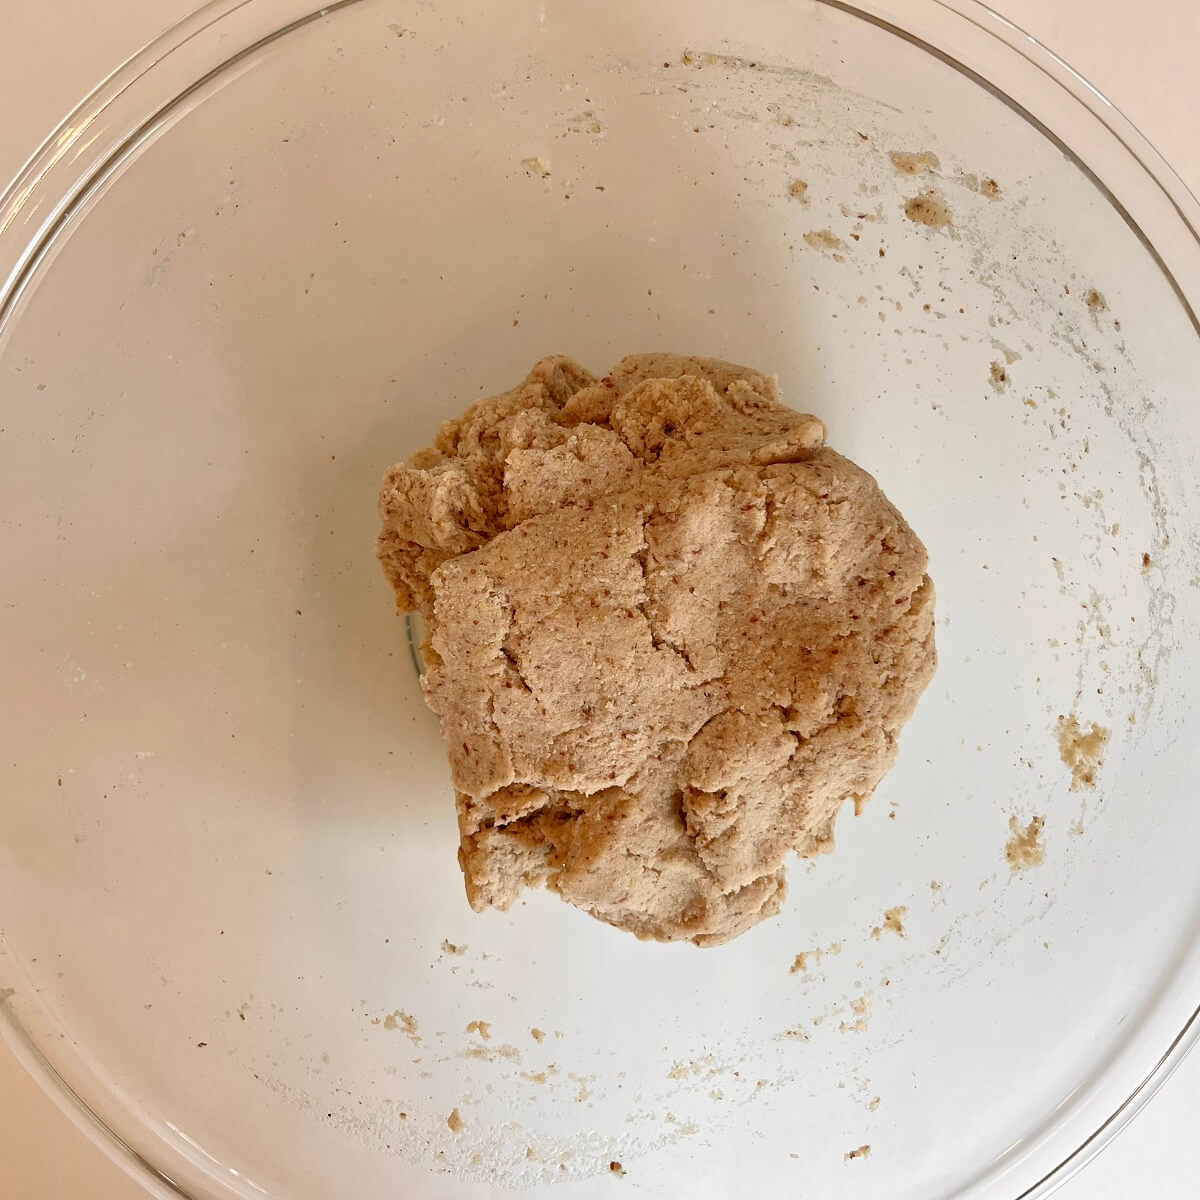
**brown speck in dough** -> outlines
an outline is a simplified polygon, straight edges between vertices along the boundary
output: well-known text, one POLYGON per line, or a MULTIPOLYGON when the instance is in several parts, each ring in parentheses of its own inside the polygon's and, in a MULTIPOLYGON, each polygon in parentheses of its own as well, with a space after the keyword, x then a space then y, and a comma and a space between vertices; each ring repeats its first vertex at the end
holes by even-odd
POLYGON ((803 239, 810 248, 817 250, 833 250, 843 246, 842 241, 829 228, 811 231, 804 234, 803 239))
POLYGON ((444 953, 456 956, 462 956, 466 951, 468 947, 466 945, 453 943, 447 940, 443 940, 441 944, 441 948, 444 953))
POLYGON ((460 1133, 466 1124, 456 1106, 451 1112, 447 1118, 447 1125, 454 1134, 460 1133))
POLYGON ((528 174, 542 178, 546 178, 552 175, 550 161, 539 156, 532 156, 522 160, 522 165, 528 174))
POLYGON ((982 195, 991 200, 998 199, 1001 193, 1001 190, 996 180, 989 177, 984 177, 980 183, 979 187, 979 191, 982 195))
POLYGON ((490 1030, 490 1022, 479 1020, 474 1020, 469 1023, 466 1028, 466 1033, 476 1033, 482 1040, 486 1041, 490 1040, 491 1035, 490 1030))
POLYGON ((913 222, 934 229, 944 229, 949 227, 952 222, 950 210, 939 193, 933 189, 929 189, 907 200, 904 206, 905 215, 913 222))
POLYGON ((879 940, 884 931, 890 931, 901 937, 906 937, 903 921, 907 914, 907 906, 899 905, 885 911, 882 924, 873 928, 871 932, 872 939, 879 940))
POLYGON ((412 1038, 417 1034, 418 1028, 416 1019, 410 1014, 397 1010, 383 1018, 383 1027, 390 1031, 399 1029, 412 1038))
POLYGON ((536 1042, 540 1043, 544 1042, 546 1036, 545 1032, 537 1028, 531 1028, 530 1031, 531 1036, 536 1042))
POLYGON ((798 178, 793 178, 788 185, 788 195, 794 199, 807 203, 807 197, 808 185, 806 181, 798 178))
POLYGON ((858 1159, 864 1159, 870 1156, 871 1150, 870 1144, 864 1144, 844 1154, 844 1161, 847 1162, 858 1159))
POLYGON ((1045 860, 1045 847, 1038 840, 1046 822, 1043 816, 1035 816, 1023 827, 1015 814, 1009 817, 1009 827, 1011 835, 1005 847, 1006 860, 1014 872, 1041 866, 1045 860))
POLYGON ((1108 306, 1105 297, 1097 289, 1093 288, 1087 291, 1084 298, 1087 306, 1092 312, 1097 313, 1106 310, 1108 306))
POLYGON ((597 918, 644 938, 719 945, 780 910, 787 860, 832 852, 835 821, 846 795, 869 796, 895 759, 898 736, 934 671, 933 591, 921 542, 868 474, 824 445, 823 423, 784 406, 772 378, 726 362, 668 354, 629 356, 600 379, 562 356, 543 360, 513 390, 481 400, 441 429, 434 443, 388 471, 382 491, 379 557, 402 611, 419 609, 427 621, 425 695, 441 722, 457 796, 462 870, 471 907, 509 909, 527 887, 545 886, 597 918))
POLYGON ((1142 556, 1142 566, 1143 570, 1149 570, 1152 565, 1152 560, 1151 556, 1148 552, 1144 552, 1142 556))
POLYGON ((996 392, 1001 393, 1007 389, 1010 381, 1006 367, 998 361, 994 361, 990 364, 989 375, 989 383, 996 392))
POLYGON ((609 1169, 614 1175, 623 1176, 627 1173, 619 1161, 614 1160, 609 1163, 609 1169))
POLYGON ((937 893, 942 891, 942 884, 936 880, 931 880, 929 886, 931 891, 937 893))
POLYGON ((1072 772, 1071 791, 1095 786, 1096 776, 1103 762, 1103 755, 1110 736, 1109 729, 1094 723, 1084 729, 1075 715, 1058 717, 1057 735, 1061 759, 1072 772))
POLYGON ((898 174, 912 176, 939 169, 940 162, 937 156, 931 152, 911 152, 891 151, 889 155, 893 166, 898 174))

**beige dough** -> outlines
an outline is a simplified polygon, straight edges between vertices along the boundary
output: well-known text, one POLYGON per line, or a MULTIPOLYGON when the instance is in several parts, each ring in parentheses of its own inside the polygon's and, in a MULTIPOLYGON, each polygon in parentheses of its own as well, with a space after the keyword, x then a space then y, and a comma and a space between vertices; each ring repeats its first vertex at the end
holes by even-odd
POLYGON ((869 474, 824 446, 823 423, 781 405, 773 379, 721 361, 661 353, 629 356, 599 381, 568 357, 542 359, 518 388, 479 402, 441 428, 434 445, 388 471, 381 494, 379 556, 402 611, 419 609, 428 621, 424 694, 441 721, 458 801, 461 864, 472 908, 508 908, 524 888, 545 885, 595 917, 645 938, 718 945, 778 911, 785 893, 785 860, 832 850, 835 815, 848 798, 862 804, 894 761, 897 736, 934 671, 933 596, 924 547, 869 474))

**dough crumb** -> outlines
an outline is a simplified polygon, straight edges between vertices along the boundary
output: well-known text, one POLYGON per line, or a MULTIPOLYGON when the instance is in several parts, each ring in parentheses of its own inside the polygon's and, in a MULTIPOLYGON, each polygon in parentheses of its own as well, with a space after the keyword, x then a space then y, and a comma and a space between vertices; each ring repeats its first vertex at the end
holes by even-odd
POLYGON ((990 365, 989 376, 990 385, 996 392, 1001 393, 1007 389, 1010 381, 1006 366, 997 361, 993 361, 990 365))
POLYGON ((614 1175, 623 1176, 627 1173, 619 1161, 614 1160, 609 1163, 609 1169, 614 1175))
POLYGON ((807 971, 810 959, 817 963, 820 959, 823 952, 819 949, 799 953, 795 957, 789 972, 793 974, 807 971))
POLYGON ((807 204, 807 199, 808 183, 798 178, 793 178, 788 185, 788 195, 807 204))
POLYGON ((928 151, 922 152, 911 152, 891 151, 889 155, 894 168, 898 174, 912 176, 940 169, 940 162, 936 154, 928 151))
POLYGON ((484 1041, 490 1040, 491 1036, 491 1027, 490 1022, 479 1020, 473 1020, 466 1027, 467 1034, 476 1033, 484 1041))
POLYGON ((383 1018, 383 1028, 390 1031, 400 1029, 412 1038, 418 1033, 418 1025, 416 1019, 410 1014, 397 1010, 383 1018))
POLYGON ((870 936, 876 940, 880 939, 884 931, 890 931, 902 938, 906 936, 904 928, 903 921, 907 913, 907 906, 902 905, 892 907, 885 911, 882 924, 873 928, 870 936))
POLYGON ((924 547, 869 474, 825 446, 821 421, 783 406, 774 379, 721 360, 651 353, 629 356, 600 379, 566 357, 543 358, 515 389, 479 401, 442 427, 433 444, 388 470, 381 493, 378 554, 401 611, 419 610, 425 621, 423 691, 441 723, 457 797, 461 866, 471 907, 509 909, 526 887, 546 887, 593 916, 645 939, 721 944, 781 909, 787 859, 831 853, 838 810, 867 800, 895 759, 899 734, 935 670, 933 594, 924 547))
POLYGON ((546 1036, 545 1032, 537 1028, 531 1028, 530 1031, 531 1037, 538 1043, 544 1042, 546 1036))
POLYGON ((537 176, 542 178, 546 178, 552 175, 550 161, 540 156, 532 156, 522 160, 522 165, 528 174, 537 176))
POLYGON ((844 243, 829 228, 811 231, 804 234, 803 239, 813 250, 833 250, 841 247, 844 243))
POLYGON ((951 225, 951 213, 943 198, 935 189, 929 189, 907 200, 904 206, 905 215, 913 222, 934 229, 945 229, 951 225))
POLYGON ((1043 816, 1033 816, 1024 828, 1015 814, 1009 817, 1010 838, 1006 845, 1005 852, 1007 861, 1014 872, 1041 866, 1045 860, 1045 846, 1038 840, 1046 822, 1043 816))
POLYGON ((1001 190, 996 180, 986 176, 980 183, 979 188, 979 192, 984 196, 990 200, 995 200, 1000 196, 1001 190))
POLYGON ((447 1118, 447 1124, 451 1131, 457 1134, 464 1128, 465 1124, 457 1106, 451 1112, 447 1118))
POLYGON ((881 1097, 877 1095, 873 1097, 868 1106, 868 1110, 872 1112, 876 1111, 879 1107, 881 1103, 881 1097))
POLYGON ((1071 770, 1072 778, 1071 790, 1076 791, 1082 788, 1095 786, 1097 774, 1103 763, 1103 755, 1110 737, 1110 730, 1094 722, 1086 728, 1082 726, 1075 715, 1066 716, 1060 715, 1057 724, 1057 735, 1061 760, 1071 770))
POLYGON ((501 1059, 514 1062, 520 1062, 520 1052, 512 1045, 507 1043, 494 1048, 479 1044, 472 1044, 465 1051, 460 1053, 459 1057, 478 1059, 482 1061, 495 1062, 501 1059))
POLYGON ((456 944, 444 939, 441 944, 441 948, 444 953, 456 956, 462 956, 466 951, 468 946, 456 944))
POLYGON ((839 1025, 839 1032, 865 1032, 869 1025, 869 1016, 872 1000, 871 994, 867 993, 851 1002, 851 1010, 856 1019, 851 1022, 842 1021, 839 1025))
POLYGON ((1093 312, 1100 312, 1106 310, 1108 306, 1105 297, 1096 288, 1090 288, 1085 295, 1085 302, 1088 308, 1093 312))
POLYGON ((870 1156, 871 1150, 870 1144, 864 1144, 844 1154, 844 1162, 849 1162, 856 1159, 864 1159, 870 1156))

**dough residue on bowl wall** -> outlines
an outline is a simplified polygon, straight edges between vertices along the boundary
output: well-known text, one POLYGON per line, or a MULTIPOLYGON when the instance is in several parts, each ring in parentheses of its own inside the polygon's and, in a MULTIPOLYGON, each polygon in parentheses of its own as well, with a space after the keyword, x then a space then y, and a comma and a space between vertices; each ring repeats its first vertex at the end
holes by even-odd
POLYGON ((1076 791, 1086 787, 1095 787, 1098 772, 1103 764, 1103 756, 1110 737, 1110 729, 1093 722, 1084 727, 1074 713, 1067 716, 1060 715, 1057 724, 1057 736, 1061 760, 1071 770, 1072 779, 1071 790, 1076 791))
POLYGON ((1039 841, 1046 819, 1042 816, 1033 816, 1024 826, 1015 814, 1009 817, 1009 827, 1011 835, 1005 847, 1006 860, 1014 872, 1041 866, 1045 860, 1045 846, 1039 841))
POLYGON ((937 190, 931 188, 907 200, 904 206, 904 211, 907 218, 915 223, 937 230, 949 228, 952 223, 951 212, 945 200, 937 190))
POLYGON ((938 170, 940 166, 940 162, 936 154, 930 151, 914 152, 891 151, 889 155, 894 168, 898 174, 911 176, 938 170))

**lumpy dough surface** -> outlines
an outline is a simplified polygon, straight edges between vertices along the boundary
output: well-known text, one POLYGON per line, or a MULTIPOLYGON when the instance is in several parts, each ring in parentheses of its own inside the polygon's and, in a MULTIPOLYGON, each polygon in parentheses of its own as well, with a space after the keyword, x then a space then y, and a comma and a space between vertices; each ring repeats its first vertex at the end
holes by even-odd
POLYGON ((600 380, 567 357, 546 358, 513 390, 480 401, 441 428, 433 445, 390 469, 382 487, 379 556, 402 611, 418 610, 427 618, 425 697, 441 721, 457 799, 461 866, 472 908, 508 908, 524 888, 544 885, 599 919, 648 939, 722 943, 778 911, 785 895, 785 860, 832 850, 835 815, 848 798, 861 806, 895 759, 898 735, 934 671, 933 596, 924 546, 868 473, 825 446, 822 422, 783 406, 772 378, 723 361, 666 354, 629 356, 600 380))

